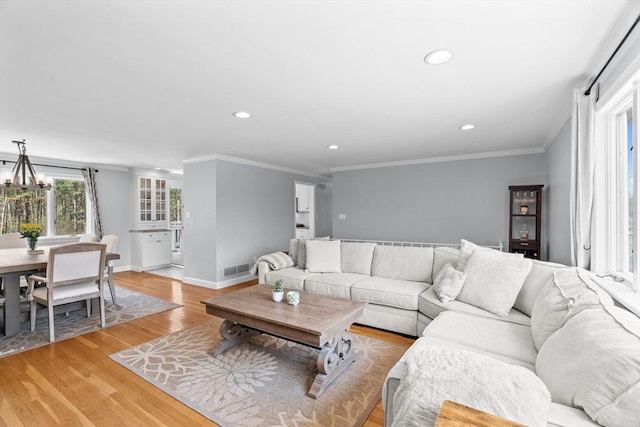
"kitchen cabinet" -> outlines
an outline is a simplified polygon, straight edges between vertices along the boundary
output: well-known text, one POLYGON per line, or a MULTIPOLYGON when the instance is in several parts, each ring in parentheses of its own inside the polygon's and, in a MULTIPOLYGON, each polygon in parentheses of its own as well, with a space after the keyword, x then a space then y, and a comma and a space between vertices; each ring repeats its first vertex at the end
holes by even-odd
POLYGON ((168 266, 172 263, 171 235, 171 231, 132 231, 132 270, 137 271, 143 271, 168 266))
POLYGON ((305 212, 309 213, 310 207, 310 190, 309 186, 305 185, 296 185, 296 211, 300 213, 305 212))
POLYGON ((296 231, 296 238, 301 239, 307 239, 310 237, 309 230, 308 228, 297 228, 296 231))
POLYGON ((509 224, 509 252, 516 253, 522 253, 526 257, 536 259, 540 259, 541 251, 541 226, 542 204, 542 191, 543 185, 530 185, 528 186, 509 186, 510 195, 509 214, 510 221, 509 224))
POLYGON ((137 214, 136 216, 137 228, 143 230, 151 229, 168 228, 168 207, 167 182, 163 179, 142 176, 137 178, 138 183, 137 200, 137 214))

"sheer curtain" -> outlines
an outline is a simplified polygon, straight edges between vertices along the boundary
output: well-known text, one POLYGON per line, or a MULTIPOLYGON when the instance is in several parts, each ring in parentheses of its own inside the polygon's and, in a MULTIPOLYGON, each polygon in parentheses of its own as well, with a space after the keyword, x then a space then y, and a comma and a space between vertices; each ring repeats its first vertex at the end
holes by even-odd
POLYGON ((92 208, 92 213, 94 230, 94 234, 101 240, 103 236, 102 224, 97 193, 96 187, 95 176, 96 170, 89 168, 87 169, 83 169, 82 172, 85 180, 85 184, 89 195, 92 208))
POLYGON ((571 261, 573 265, 589 269, 591 260, 591 235, 594 191, 595 155, 594 137, 595 115, 596 108, 595 104, 598 96, 599 86, 597 85, 592 88, 590 95, 584 95, 586 88, 574 89, 574 94, 571 129, 571 166, 570 189, 570 227, 571 249, 571 261))

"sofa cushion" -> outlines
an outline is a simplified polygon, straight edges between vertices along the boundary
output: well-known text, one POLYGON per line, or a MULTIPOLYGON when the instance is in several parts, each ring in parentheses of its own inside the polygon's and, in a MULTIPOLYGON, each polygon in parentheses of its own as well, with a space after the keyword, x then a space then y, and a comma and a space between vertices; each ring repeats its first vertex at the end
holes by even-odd
POLYGON ((531 319, 532 336, 537 349, 539 350, 548 337, 560 328, 570 318, 579 312, 587 308, 603 305, 613 305, 613 301, 610 296, 591 280, 585 270, 574 268, 569 268, 554 272, 552 278, 544 285, 535 302, 531 319))
POLYGON ((436 294, 442 302, 448 302, 454 300, 460 292, 464 283, 466 276, 464 272, 461 272, 455 269, 451 263, 446 263, 435 276, 433 284, 433 288, 436 294))
POLYGON ((531 268, 531 260, 496 251, 474 250, 468 260, 464 270, 466 277, 464 285, 457 299, 479 307, 503 317, 506 317, 513 306, 524 281, 531 268))
POLYGON ((423 426, 434 425, 443 401, 450 400, 531 426, 545 426, 550 412, 550 395, 542 381, 530 371, 475 352, 421 342, 422 338, 417 340, 402 360, 406 367, 393 399, 394 418, 393 427, 423 426))
POLYGON ((380 277, 371 277, 353 284, 351 288, 351 298, 355 300, 365 301, 370 303, 417 311, 418 307, 418 296, 431 285, 429 283, 390 279, 380 277))
POLYGON ((268 272, 265 276, 265 283, 267 284, 274 285, 277 280, 282 280, 285 288, 292 290, 303 290, 305 279, 318 275, 318 273, 309 273, 297 267, 284 268, 285 269, 268 272))
POLYGON ((525 279, 522 287, 516 299, 514 307, 527 315, 531 316, 534 304, 537 296, 540 291, 547 282, 552 279, 553 272, 571 268, 565 265, 542 261, 532 259, 532 266, 531 270, 525 279))
POLYGON ((508 316, 504 318, 472 305, 456 300, 444 303, 437 296, 432 286, 419 296, 418 303, 419 312, 434 320, 440 313, 447 311, 452 311, 464 313, 473 314, 506 321, 523 325, 530 326, 530 317, 514 309, 511 309, 508 316))
POLYGON ((595 421, 604 426, 636 426, 638 422, 638 410, 640 399, 640 318, 619 307, 602 306, 598 308, 585 309, 568 320, 561 328, 548 338, 541 348, 536 361, 537 373, 547 386, 554 401, 564 404, 582 408, 595 421))
POLYGON ((433 259, 433 249, 426 247, 408 247, 377 245, 374 251, 372 267, 372 276, 409 281, 415 281, 431 283, 433 259))
POLYGON ((348 299, 351 299, 351 286, 355 283, 369 278, 371 276, 351 273, 325 273, 327 274, 315 275, 305 280, 304 286, 305 290, 320 294, 348 299))
POLYGON ((308 240, 306 243, 307 259, 306 272, 326 273, 341 273, 341 253, 340 246, 341 242, 338 240, 329 241, 317 240, 308 240))
POLYGON ((444 265, 448 263, 452 264, 456 268, 458 260, 460 251, 458 248, 445 246, 439 246, 434 248, 434 254, 433 269, 432 273, 433 277, 432 283, 436 282, 435 281, 435 277, 444 265))
POLYGON ((341 242, 341 272, 361 274, 371 276, 371 270, 374 251, 377 245, 375 243, 367 242, 341 242))
POLYGON ((501 360, 507 360, 533 370, 536 362, 537 353, 532 340, 529 327, 496 319, 471 314, 448 311, 441 314, 429 324, 423 332, 423 336, 434 338, 487 354, 500 356, 501 360))

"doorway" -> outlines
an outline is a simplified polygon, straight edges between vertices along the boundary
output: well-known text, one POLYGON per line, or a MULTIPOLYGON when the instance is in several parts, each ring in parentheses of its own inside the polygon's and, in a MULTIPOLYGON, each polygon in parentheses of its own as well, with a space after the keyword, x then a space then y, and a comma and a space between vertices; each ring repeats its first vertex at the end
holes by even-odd
POLYGON ((315 237, 315 184, 299 182, 295 182, 295 234, 296 238, 306 238, 306 239, 315 237))

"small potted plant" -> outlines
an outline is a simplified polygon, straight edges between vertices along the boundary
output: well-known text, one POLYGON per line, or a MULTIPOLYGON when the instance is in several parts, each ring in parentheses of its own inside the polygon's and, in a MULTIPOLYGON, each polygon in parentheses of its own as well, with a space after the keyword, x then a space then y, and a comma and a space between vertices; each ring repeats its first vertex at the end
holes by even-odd
POLYGON ((276 302, 280 302, 283 300, 284 294, 284 285, 282 280, 277 280, 274 285, 273 287, 272 294, 272 299, 276 302))

